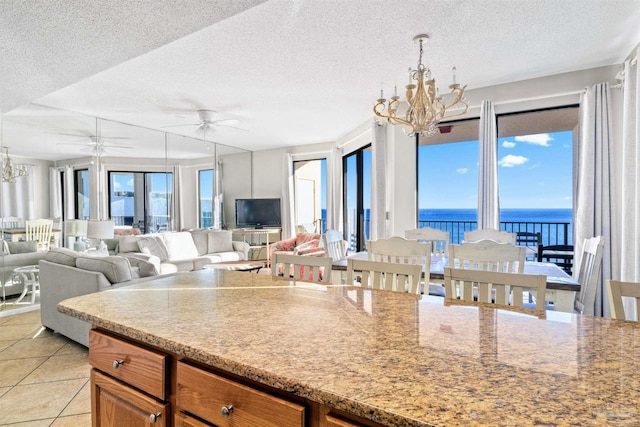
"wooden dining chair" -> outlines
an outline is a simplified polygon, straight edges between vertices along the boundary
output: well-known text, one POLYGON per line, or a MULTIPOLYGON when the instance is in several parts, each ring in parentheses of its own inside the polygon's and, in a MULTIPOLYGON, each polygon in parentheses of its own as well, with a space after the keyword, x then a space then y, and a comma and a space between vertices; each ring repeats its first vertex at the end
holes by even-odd
POLYGON ((496 242, 502 243, 506 243, 514 245, 516 244, 516 234, 494 229, 487 228, 487 229, 474 230, 465 232, 464 235, 464 242, 476 242, 482 240, 492 240, 496 242))
POLYGON ((577 269, 574 268, 573 276, 580 284, 580 291, 576 293, 574 304, 574 311, 578 313, 593 316, 595 309, 596 288, 600 274, 602 259, 602 254, 604 247, 604 236, 597 236, 585 240, 581 251, 577 269))
MULTIPOLYGON (((546 289, 546 275, 534 275, 492 271, 473 270, 447 267, 444 274, 445 280, 445 286, 447 293, 446 298, 472 302, 478 302, 494 304, 505 306, 520 307, 526 310, 524 294, 533 290, 538 295, 545 295, 546 289)), ((534 311, 545 311, 544 298, 537 298, 534 311)))
POLYGON ((49 248, 51 239, 53 220, 51 219, 37 219, 33 220, 28 220, 25 222, 26 230, 26 241, 37 241, 39 251, 47 251, 49 248))
POLYGON ((306 256, 289 254, 276 252, 273 256, 271 266, 272 276, 278 278, 283 278, 287 280, 296 280, 322 283, 326 284, 331 282, 332 263, 332 258, 328 257, 306 256))
POLYGON ((517 273, 523 273, 526 253, 526 247, 500 243, 493 240, 482 240, 475 242, 465 242, 458 245, 449 245, 449 253, 448 266, 451 268, 458 268, 517 273))
POLYGON ((420 294, 420 288, 422 273, 422 267, 418 264, 405 264, 353 259, 349 258, 347 261, 347 285, 359 284, 364 287, 375 289, 400 292, 407 292, 413 294, 420 294))
POLYGON ((370 261, 405 264, 415 264, 421 266, 426 278, 426 285, 421 287, 421 292, 437 296, 444 296, 444 290, 442 284, 430 284, 428 283, 431 266, 431 259, 432 245, 428 242, 421 242, 400 237, 392 237, 385 239, 372 240, 367 242, 368 257, 370 261))
POLYGON ((409 240, 416 240, 422 242, 430 242, 432 246, 432 254, 435 255, 445 256, 447 254, 446 249, 450 239, 450 233, 447 231, 426 227, 415 229, 405 230, 405 238, 409 240))
POLYGON ((611 314, 611 318, 623 320, 640 320, 640 283, 636 282, 628 282, 616 280, 607 280, 607 288, 611 314), (628 297, 633 298, 633 302, 635 306, 635 319, 632 315, 627 316, 624 309, 623 297, 628 297))

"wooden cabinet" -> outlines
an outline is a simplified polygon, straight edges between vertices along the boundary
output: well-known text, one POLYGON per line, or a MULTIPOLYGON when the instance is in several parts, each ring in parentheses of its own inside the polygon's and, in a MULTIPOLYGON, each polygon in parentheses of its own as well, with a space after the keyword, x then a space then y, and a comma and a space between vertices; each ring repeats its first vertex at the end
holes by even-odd
POLYGON ((162 427, 170 425, 170 406, 167 401, 168 395, 167 381, 168 373, 167 365, 169 357, 164 354, 91 329, 89 337, 89 361, 93 368, 91 374, 91 394, 93 427, 140 426, 155 426, 162 427))
POLYGON ((182 362, 178 362, 177 369, 176 402, 177 411, 182 411, 196 416, 219 427, 251 427, 255 426, 268 427, 301 427, 305 425, 305 406, 267 393, 182 362))
POLYGON ((92 416, 93 422, 93 427, 114 427, 118 426, 141 427, 164 427, 170 424, 168 420, 170 416, 169 404, 162 402, 140 392, 133 388, 94 369, 91 373, 92 416))

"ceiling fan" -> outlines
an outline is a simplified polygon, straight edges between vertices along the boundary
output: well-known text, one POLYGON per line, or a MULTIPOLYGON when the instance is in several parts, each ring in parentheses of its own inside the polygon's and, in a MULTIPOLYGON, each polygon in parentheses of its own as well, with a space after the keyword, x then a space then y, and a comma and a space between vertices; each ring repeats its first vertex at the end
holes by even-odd
POLYGON ((95 155, 102 155, 109 149, 131 149, 135 147, 131 146, 127 146, 118 144, 109 144, 104 142, 104 140, 130 139, 129 137, 111 137, 103 136, 99 137, 90 133, 80 134, 58 133, 60 135, 72 136, 80 138, 85 138, 89 141, 67 142, 59 142, 58 145, 72 145, 86 147, 86 151, 90 151, 95 155))
POLYGON ((201 109, 196 111, 200 122, 196 123, 177 125, 163 126, 163 128, 193 126, 197 126, 195 133, 201 136, 205 136, 209 132, 214 132, 217 127, 226 127, 242 131, 247 131, 246 129, 240 128, 232 125, 240 123, 240 120, 233 118, 218 118, 220 117, 218 112, 211 110, 201 109))

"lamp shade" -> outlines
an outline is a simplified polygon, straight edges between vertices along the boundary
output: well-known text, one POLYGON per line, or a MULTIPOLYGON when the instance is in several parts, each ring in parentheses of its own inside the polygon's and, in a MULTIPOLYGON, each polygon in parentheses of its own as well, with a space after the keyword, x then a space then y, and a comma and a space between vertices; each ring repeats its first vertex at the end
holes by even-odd
POLYGON ((65 223, 65 236, 78 236, 82 237, 87 236, 87 220, 66 220, 65 223))
POLYGON ((113 238, 114 232, 115 223, 110 220, 89 220, 87 227, 87 237, 95 239, 104 239, 113 238))

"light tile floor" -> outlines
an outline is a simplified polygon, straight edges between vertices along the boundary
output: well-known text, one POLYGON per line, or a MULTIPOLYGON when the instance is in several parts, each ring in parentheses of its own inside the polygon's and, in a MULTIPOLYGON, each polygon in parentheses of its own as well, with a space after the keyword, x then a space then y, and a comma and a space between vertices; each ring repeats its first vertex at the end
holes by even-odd
POLYGON ((0 317, 0 426, 41 427, 49 426, 58 427, 91 426, 88 349, 64 337, 42 328, 40 321, 40 310, 0 317))

